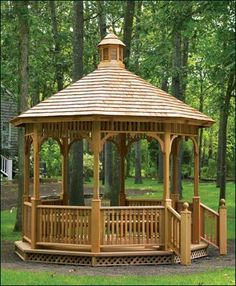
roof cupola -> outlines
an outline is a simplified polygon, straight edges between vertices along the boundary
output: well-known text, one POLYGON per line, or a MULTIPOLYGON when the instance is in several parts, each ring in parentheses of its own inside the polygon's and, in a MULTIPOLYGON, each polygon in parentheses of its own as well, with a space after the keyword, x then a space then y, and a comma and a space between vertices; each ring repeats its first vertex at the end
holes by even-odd
POLYGON ((123 60, 123 50, 125 45, 113 32, 112 26, 111 28, 110 26, 109 31, 109 32, 106 36, 98 45, 98 46, 100 53, 100 62, 98 66, 98 67, 102 67, 109 66, 117 65, 121 67, 124 67, 123 60))

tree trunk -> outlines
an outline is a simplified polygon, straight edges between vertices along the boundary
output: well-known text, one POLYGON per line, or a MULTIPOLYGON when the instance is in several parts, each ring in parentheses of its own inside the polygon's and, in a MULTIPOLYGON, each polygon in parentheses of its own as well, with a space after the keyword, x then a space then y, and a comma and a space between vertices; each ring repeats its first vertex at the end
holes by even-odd
POLYGON ((98 22, 100 34, 101 39, 103 39, 106 35, 106 17, 104 7, 104 1, 102 0, 97 2, 98 4, 98 22))
MULTIPOLYGON (((112 142, 108 141, 105 142, 104 153, 103 167, 104 173, 104 177, 105 195, 106 197, 111 199, 112 193, 112 185, 113 177, 112 179, 113 173, 113 161, 112 142)), ((100 34, 101 40, 106 36, 106 18, 104 5, 104 1, 98 1, 98 21, 100 34)))
POLYGON ((124 62, 127 68, 129 65, 129 61, 131 46, 131 42, 132 32, 133 22, 135 7, 135 1, 126 1, 126 7, 124 21, 124 37, 123 35, 124 44, 126 45, 124 49, 124 62))
MULTIPOLYGON (((139 43, 140 25, 140 21, 141 11, 142 1, 138 1, 140 2, 137 2, 136 17, 136 27, 135 31, 136 37, 136 44, 134 48, 135 48, 135 69, 137 74, 139 74, 139 55, 140 47, 139 43)), ((137 184, 142 184, 141 165, 141 141, 140 139, 139 141, 135 142, 135 179, 134 183, 137 184)))
POLYGON ((225 88, 224 79, 221 80, 223 80, 221 84, 221 97, 220 114, 220 121, 219 126, 218 139, 217 156, 217 174, 216 183, 216 187, 220 187, 220 176, 222 161, 221 163, 222 155, 222 131, 223 129, 221 125, 223 124, 223 108, 222 99, 224 98, 225 88))
MULTIPOLYGON (((83 1, 74 1, 73 4, 74 17, 73 26, 74 30, 73 35, 73 82, 79 80, 83 75, 83 40, 84 28, 83 5, 83 1)), ((74 143, 71 148, 72 148, 71 176, 70 187, 70 204, 77 205, 84 205, 83 176, 83 140, 74 143)))
POLYGON ((48 1, 49 5, 51 17, 52 32, 55 46, 54 51, 55 71, 55 79, 56 77, 58 91, 62 90, 63 88, 63 66, 60 59, 61 54, 60 39, 58 31, 58 27, 56 15, 56 6, 55 1, 48 1))
POLYGON ((234 72, 231 72, 228 79, 227 88, 225 98, 223 102, 221 110, 220 123, 220 127, 219 134, 220 132, 222 137, 221 139, 222 147, 221 149, 222 153, 220 154, 221 158, 220 175, 220 195, 219 199, 222 199, 220 198, 226 199, 226 160, 227 140, 227 125, 229 112, 230 102, 231 97, 233 92, 235 88, 235 76, 234 72))
MULTIPOLYGON (((18 112, 21 113, 28 109, 28 67, 29 45, 29 34, 28 5, 28 1, 15 1, 14 5, 18 18, 19 44, 19 89, 18 112)), ((23 171, 24 167, 24 129, 19 127, 18 132, 18 188, 17 209, 16 220, 14 228, 15 231, 22 231, 22 201, 24 185, 24 175, 23 171)))
POLYGON ((119 204, 119 200, 120 182, 120 156, 118 152, 116 147, 114 147, 113 158, 114 158, 113 163, 113 168, 112 185, 112 190, 110 198, 111 198, 110 203, 111 206, 118 206, 119 204))

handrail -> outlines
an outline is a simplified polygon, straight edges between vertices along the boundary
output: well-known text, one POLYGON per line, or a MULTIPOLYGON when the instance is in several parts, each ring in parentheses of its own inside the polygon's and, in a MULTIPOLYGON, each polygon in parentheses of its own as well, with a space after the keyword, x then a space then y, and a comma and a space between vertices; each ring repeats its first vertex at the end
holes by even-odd
POLYGON ((181 215, 174 210, 171 206, 167 206, 167 214, 166 212, 167 218, 167 226, 165 226, 168 230, 168 241, 167 243, 169 248, 170 248, 178 255, 180 255, 181 248, 180 250, 181 244, 181 215))
POLYGON ((24 205, 29 206, 30 206, 31 208, 32 204, 33 203, 25 201, 24 204, 24 205))
POLYGON ((218 213, 212 209, 208 207, 202 203, 200 203, 200 206, 204 208, 210 212, 216 215, 217 216, 219 216, 219 213, 218 213))
POLYGON ((200 204, 200 233, 201 239, 214 246, 218 248, 219 246, 219 213, 216 212, 210 208, 201 203, 200 204))
POLYGON ((170 206, 167 206, 168 210, 178 219, 181 220, 181 215, 174 209, 170 206))
POLYGON ((75 206, 59 205, 38 205, 37 208, 42 208, 57 209, 78 209, 91 210, 91 207, 85 206, 75 206))
POLYGON ((8 180, 12 180, 12 169, 13 165, 12 163, 12 159, 7 159, 5 156, 1 155, 1 171, 4 175, 8 177, 8 180))
POLYGON ((126 210, 131 209, 129 210, 136 209, 164 209, 164 206, 114 206, 110 207, 105 206, 101 207, 101 210, 113 210, 111 209, 118 210, 126 210))

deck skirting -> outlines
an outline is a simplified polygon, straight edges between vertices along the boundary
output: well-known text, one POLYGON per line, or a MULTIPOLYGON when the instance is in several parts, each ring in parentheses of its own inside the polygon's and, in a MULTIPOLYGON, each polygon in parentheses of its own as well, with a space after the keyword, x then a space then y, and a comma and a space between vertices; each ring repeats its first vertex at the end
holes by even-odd
MULTIPOLYGON (((26 242, 18 241, 15 244, 15 252, 22 260, 26 261, 46 263, 51 263, 72 265, 91 266, 106 266, 129 265, 149 265, 172 264, 180 263, 180 257, 175 255, 172 251, 151 250, 147 250, 115 252, 102 252, 98 253, 75 251, 62 250, 42 249, 31 249, 30 245, 26 242)), ((208 245, 202 242, 197 248, 193 247, 191 254, 191 259, 207 256, 207 249, 208 245)))

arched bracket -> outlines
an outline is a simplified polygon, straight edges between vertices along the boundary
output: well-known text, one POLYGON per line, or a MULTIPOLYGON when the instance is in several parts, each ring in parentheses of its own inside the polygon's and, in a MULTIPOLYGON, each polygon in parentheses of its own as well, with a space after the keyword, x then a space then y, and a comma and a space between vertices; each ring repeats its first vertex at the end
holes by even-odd
POLYGON ((187 137, 192 140, 194 148, 194 153, 198 155, 199 155, 199 146, 197 136, 189 136, 191 137, 187 137))

